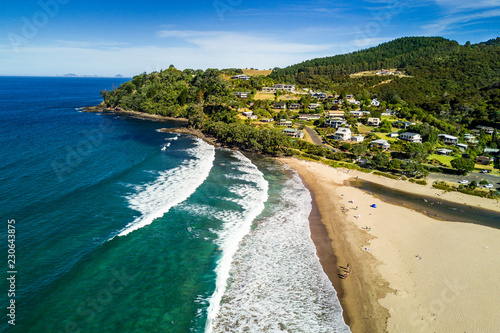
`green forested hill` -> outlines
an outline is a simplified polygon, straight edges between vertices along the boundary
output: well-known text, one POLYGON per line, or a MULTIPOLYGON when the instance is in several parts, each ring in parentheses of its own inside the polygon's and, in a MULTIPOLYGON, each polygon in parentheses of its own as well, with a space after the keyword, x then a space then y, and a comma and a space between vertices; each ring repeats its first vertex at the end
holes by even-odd
POLYGON ((386 68, 406 68, 409 64, 414 63, 416 59, 454 50, 460 47, 459 43, 439 37, 409 37, 398 39, 375 47, 347 54, 309 60, 304 62, 281 69, 275 69, 270 76, 278 80, 286 81, 290 81, 303 84, 310 78, 316 76, 330 76, 350 74, 358 72, 386 68))
POLYGON ((473 45, 467 43, 463 46, 454 41, 438 37, 404 37, 375 47, 344 55, 315 59, 281 69, 275 69, 270 75, 274 80, 333 91, 339 94, 370 95, 393 105, 399 104, 418 107, 417 119, 424 119, 429 115, 450 123, 469 125, 479 121, 494 124, 500 123, 500 115, 498 111, 498 87, 500 83, 500 38, 473 45), (406 77, 390 76, 368 76, 352 78, 348 74, 362 71, 382 69, 384 68, 396 68, 407 75, 406 77))

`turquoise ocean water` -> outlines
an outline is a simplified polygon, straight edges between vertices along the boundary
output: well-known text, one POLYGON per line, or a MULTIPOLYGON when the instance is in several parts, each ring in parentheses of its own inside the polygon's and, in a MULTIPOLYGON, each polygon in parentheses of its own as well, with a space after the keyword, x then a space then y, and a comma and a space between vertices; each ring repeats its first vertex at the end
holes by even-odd
POLYGON ((4 277, 1 298, 5 314, 0 324, 0 332, 348 332, 336 294, 321 267, 311 240, 307 221, 311 208, 311 196, 295 173, 273 160, 213 147, 193 137, 157 132, 160 128, 178 125, 110 115, 81 112, 80 107, 98 104, 101 100, 98 91, 119 85, 126 79, 0 77, 0 164, 2 231, 3 273, 7 277, 7 220, 16 220, 16 326, 7 324, 8 285, 4 277))

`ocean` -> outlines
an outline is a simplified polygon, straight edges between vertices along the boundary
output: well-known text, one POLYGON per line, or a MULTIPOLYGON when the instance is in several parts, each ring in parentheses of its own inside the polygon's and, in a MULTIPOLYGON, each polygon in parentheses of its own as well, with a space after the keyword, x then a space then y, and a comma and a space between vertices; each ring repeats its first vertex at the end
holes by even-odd
POLYGON ((179 126, 174 122, 158 122, 115 115, 82 112, 82 107, 101 103, 100 89, 110 89, 128 80, 115 78, 58 78, 0 77, 0 117, 1 193, 3 268, 4 275, 1 299, 5 314, 0 324, 0 332, 349 332, 335 291, 322 269, 310 236, 308 217, 312 208, 310 194, 296 173, 272 159, 214 147, 194 137, 160 132, 160 128, 179 126), (12 309, 5 309, 15 300, 13 326, 12 309), (13 234, 16 240, 8 243, 8 236, 13 234))

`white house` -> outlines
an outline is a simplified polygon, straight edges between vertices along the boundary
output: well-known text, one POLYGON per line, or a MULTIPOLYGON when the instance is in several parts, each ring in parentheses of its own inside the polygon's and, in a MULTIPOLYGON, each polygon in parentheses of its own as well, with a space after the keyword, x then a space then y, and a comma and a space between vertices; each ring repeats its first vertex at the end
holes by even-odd
POLYGON ((471 134, 464 134, 464 140, 468 143, 473 144, 477 144, 479 142, 475 136, 471 134))
POLYGON ((249 117, 253 116, 253 112, 251 111, 248 111, 241 113, 244 114, 242 115, 248 118, 251 118, 249 117))
POLYGON ((272 87, 263 87, 263 92, 275 93, 277 91, 283 91, 294 92, 295 90, 295 85, 291 84, 276 84, 272 87))
POLYGON ((287 134, 289 136, 296 138, 303 138, 304 134, 302 131, 294 129, 288 128, 283 130, 283 133, 287 134))
POLYGON ((289 105, 289 109, 292 110, 300 109, 301 105, 300 103, 292 103, 289 105))
POLYGON ((376 107, 380 106, 380 102, 376 99, 374 99, 371 101, 371 105, 376 107))
POLYGON ((422 138, 420 134, 416 133, 408 132, 406 132, 401 134, 400 133, 399 137, 402 141, 403 140, 410 142, 415 142, 420 143, 422 142, 422 138))
POLYGON ((359 117, 357 118, 363 117, 363 115, 364 115, 362 111, 350 111, 351 115, 355 117, 359 117))
POLYGON ((351 131, 349 128, 341 127, 343 128, 338 128, 338 129, 334 135, 333 138, 336 140, 342 141, 346 141, 351 139, 351 131))
POLYGON ((338 128, 346 124, 346 121, 341 118, 332 118, 327 120, 326 120, 325 124, 330 127, 334 128, 338 128))
POLYGON ((308 107, 310 109, 315 109, 319 107, 321 105, 317 103, 310 103, 308 107))
POLYGON ((292 121, 289 121, 285 119, 281 119, 280 121, 279 119, 278 126, 281 126, 292 127, 293 123, 292 121))
POLYGON ((351 137, 351 141, 356 142, 362 142, 364 141, 364 137, 361 135, 356 135, 358 136, 353 136, 351 137))
POLYGON ((475 127, 477 128, 475 129, 480 130, 478 131, 484 130, 485 134, 493 135, 491 134, 493 134, 495 129, 494 128, 481 125, 479 125, 475 127))
POLYGON ((443 155, 448 155, 452 153, 453 151, 454 150, 443 148, 436 150, 436 154, 443 155))
POLYGON ((394 132, 387 134, 388 137, 393 138, 397 138, 399 135, 399 133, 397 132, 394 132))
POLYGON ((233 94, 238 97, 241 98, 248 98, 251 93, 249 92, 234 92, 233 94))
POLYGON ((377 139, 370 142, 370 145, 378 147, 383 149, 386 150, 390 148, 390 144, 386 141, 388 140, 381 139, 377 139))
POLYGON ((441 140, 446 144, 457 144, 458 142, 458 138, 454 136, 446 134, 439 134, 438 137, 441 140))
POLYGON ((250 80, 250 76, 242 74, 240 75, 236 75, 231 78, 231 79, 236 80, 236 79, 243 80, 243 81, 250 80))
POLYGON ((368 121, 367 122, 368 126, 372 126, 377 127, 379 126, 381 121, 380 122, 380 118, 368 118, 368 121))

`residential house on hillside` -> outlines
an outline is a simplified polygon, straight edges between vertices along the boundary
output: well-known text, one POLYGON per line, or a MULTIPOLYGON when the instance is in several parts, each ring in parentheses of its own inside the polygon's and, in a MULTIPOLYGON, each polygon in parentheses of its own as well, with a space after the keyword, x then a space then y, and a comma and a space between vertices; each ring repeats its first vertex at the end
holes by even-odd
POLYGON ((315 109, 319 107, 321 105, 317 103, 310 103, 308 107, 310 109, 315 109))
POLYGON ((271 123, 273 120, 274 119, 268 118, 262 118, 260 121, 264 123, 271 123))
POLYGON ((409 127, 416 124, 414 122, 400 121, 395 121, 392 126, 394 127, 407 129, 409 127))
POLYGON ((313 92, 311 91, 310 93, 311 97, 321 99, 325 99, 327 98, 327 94, 322 92, 313 92))
POLYGON ((301 105, 300 103, 292 103, 289 105, 289 109, 291 110, 295 110, 300 109, 301 105))
POLYGON ((251 118, 249 117, 253 116, 253 112, 251 111, 245 111, 247 112, 243 112, 242 115, 248 118, 251 118))
POLYGON ((397 138, 399 135, 399 133, 397 132, 392 132, 386 135, 389 137, 392 138, 397 138))
POLYGON ((280 119, 278 122, 278 126, 282 126, 291 127, 293 126, 293 122, 285 119, 280 119))
POLYGON ((283 91, 294 92, 296 87, 295 85, 291 84, 276 84, 272 87, 263 87, 262 91, 265 92, 271 93, 275 93, 277 91, 283 91))
POLYGON ((492 159, 490 157, 484 156, 478 156, 476 159, 476 163, 484 165, 489 165, 491 163, 492 159))
POLYGON ((384 69, 380 70, 375 73, 378 75, 392 75, 393 73, 394 72, 384 69))
POLYGON ((340 118, 333 118, 326 120, 325 124, 330 127, 334 128, 338 128, 346 124, 346 122, 344 119, 340 118))
POLYGON ((460 147, 460 150, 465 151, 468 149, 468 145, 466 144, 461 143, 457 143, 456 145, 459 149, 460 147))
POLYGON ((363 111, 350 111, 350 114, 354 117, 355 117, 359 118, 364 116, 364 115, 363 111))
POLYGON ((420 134, 416 133, 408 132, 404 132, 406 133, 402 133, 399 135, 399 139, 404 140, 410 142, 416 143, 420 143, 422 142, 422 138, 420 134))
POLYGON ((339 117, 343 118, 345 114, 345 112, 340 110, 336 111, 328 111, 327 116, 330 118, 335 117, 339 117))
POLYGON ((495 155, 499 154, 500 150, 500 149, 494 148, 484 148, 483 153, 484 154, 495 155))
POLYGON ((286 129, 284 129, 283 132, 284 133, 289 136, 296 138, 303 138, 304 134, 302 131, 294 129, 288 128, 286 129))
POLYGON ((371 105, 376 107, 380 106, 380 102, 376 99, 374 99, 371 101, 371 105))
POLYGON ((338 129, 334 135, 333 138, 336 140, 342 141, 346 141, 351 139, 351 131, 349 128, 343 127, 342 128, 338 128, 338 129))
POLYGON ((436 154, 441 155, 449 155, 454 151, 451 149, 442 148, 440 149, 436 149, 436 154))
POLYGON ((274 103, 273 106, 274 109, 284 109, 282 110, 286 109, 286 103, 284 102, 277 102, 279 103, 274 103))
POLYGON ((378 139, 370 142, 370 145, 373 146, 386 150, 390 148, 390 145, 387 140, 382 139, 378 139))
POLYGON ((441 140, 446 144, 457 144, 458 142, 458 138, 454 136, 446 134, 439 134, 438 137, 441 140))
POLYGON ((245 80, 250 80, 251 77, 247 75, 241 74, 240 75, 236 75, 231 78, 231 79, 235 80, 239 79, 240 80, 247 81, 245 80))
POLYGON ((368 126, 372 126, 377 127, 379 126, 381 121, 380 122, 380 118, 368 118, 368 121, 367 122, 368 126))
POLYGON ((464 140, 468 143, 473 144, 477 144, 479 142, 477 138, 474 135, 470 134, 464 134, 464 140))
POLYGON ((243 99, 244 98, 248 98, 250 96, 251 92, 234 92, 233 94, 238 97, 243 99))
POLYGON ((492 135, 494 133, 495 129, 493 127, 489 127, 481 125, 477 125, 479 126, 476 126, 475 130, 480 132, 482 130, 484 130, 484 133, 490 135, 492 135))
POLYGON ((299 114, 299 115, 298 119, 307 121, 316 120, 321 118, 321 115, 317 114, 299 114))
POLYGON ((392 110, 387 109, 385 112, 381 113, 382 116, 391 116, 395 115, 395 112, 392 110))
POLYGON ((351 141, 358 143, 362 142, 364 141, 364 137, 361 135, 356 135, 358 136, 353 136, 351 137, 351 141))

